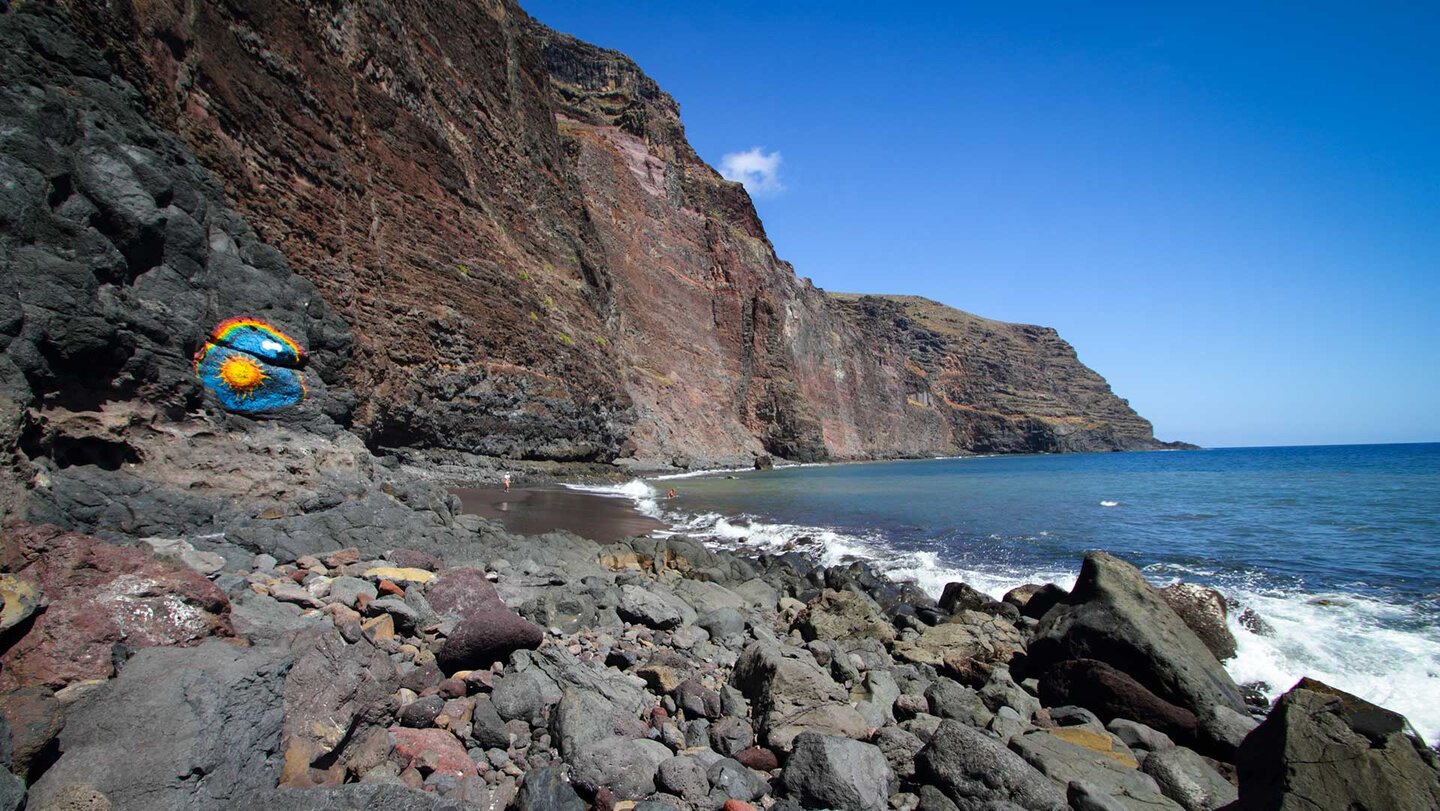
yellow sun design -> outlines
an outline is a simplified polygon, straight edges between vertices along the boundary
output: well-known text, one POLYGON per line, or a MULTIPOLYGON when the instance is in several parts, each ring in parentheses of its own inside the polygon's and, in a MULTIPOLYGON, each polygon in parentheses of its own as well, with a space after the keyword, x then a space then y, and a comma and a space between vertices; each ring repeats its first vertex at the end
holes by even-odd
POLYGON ((232 355, 222 362, 218 372, 220 379, 233 391, 242 398, 252 395, 266 380, 267 376, 257 363, 248 357, 240 355, 232 355))

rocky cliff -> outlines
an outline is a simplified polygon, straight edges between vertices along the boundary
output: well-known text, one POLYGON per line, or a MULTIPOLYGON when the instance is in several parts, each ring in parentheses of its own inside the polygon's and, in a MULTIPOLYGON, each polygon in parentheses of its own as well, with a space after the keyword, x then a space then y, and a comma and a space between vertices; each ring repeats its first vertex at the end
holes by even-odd
MULTIPOLYGON (((777 258, 743 186, 724 180, 686 142, 677 104, 627 57, 561 35, 530 19, 512 3, 190 3, 105 4, 60 0, 62 15, 105 59, 86 68, 96 81, 125 82, 139 114, 200 168, 259 239, 282 255, 338 327, 319 334, 332 395, 326 413, 372 448, 463 460, 477 457, 689 467, 745 461, 762 452, 799 460, 930 455, 983 451, 1085 450, 1157 447, 1150 428, 1050 331, 969 319, 961 336, 910 306, 877 299, 831 299, 777 258)), ((195 346, 198 328, 231 308, 258 309, 245 297, 223 297, 176 315, 197 325, 165 336, 180 356, 195 346)), ((127 273, 137 277, 166 261, 153 231, 131 236, 127 273)))

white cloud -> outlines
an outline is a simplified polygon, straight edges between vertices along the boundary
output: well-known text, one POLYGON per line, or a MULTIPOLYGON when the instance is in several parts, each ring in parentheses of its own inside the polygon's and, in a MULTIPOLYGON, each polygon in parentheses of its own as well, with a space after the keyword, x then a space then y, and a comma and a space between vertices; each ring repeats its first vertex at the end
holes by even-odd
POLYGON ((784 191, 785 187, 778 178, 782 157, 778 150, 767 153, 758 146, 745 151, 725 154, 720 160, 720 173, 728 180, 741 182, 750 194, 758 196, 774 195, 784 191))

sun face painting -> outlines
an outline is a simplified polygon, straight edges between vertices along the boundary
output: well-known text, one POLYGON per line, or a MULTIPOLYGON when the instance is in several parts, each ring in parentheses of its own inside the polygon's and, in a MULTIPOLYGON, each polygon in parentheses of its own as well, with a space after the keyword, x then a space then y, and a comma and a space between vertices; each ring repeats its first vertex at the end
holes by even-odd
POLYGON ((302 401, 307 393, 304 376, 299 370, 305 362, 305 353, 294 340, 269 324, 254 318, 234 318, 220 323, 195 358, 195 371, 203 385, 215 394, 223 408, 240 413, 264 413, 292 406, 302 401))

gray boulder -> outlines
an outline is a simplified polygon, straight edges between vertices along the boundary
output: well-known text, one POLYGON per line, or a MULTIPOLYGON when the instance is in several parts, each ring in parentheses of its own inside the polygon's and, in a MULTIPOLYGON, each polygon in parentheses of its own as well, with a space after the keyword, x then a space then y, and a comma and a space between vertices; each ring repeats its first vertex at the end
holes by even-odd
POLYGON ((702 803, 711 791, 706 768, 692 757, 674 757, 661 763, 657 771, 658 784, 663 789, 692 803, 702 803))
POLYGON ((647 588, 636 585, 626 585, 621 588, 621 597, 617 610, 621 618, 629 622, 643 625, 658 630, 667 630, 677 628, 684 624, 694 623, 697 618, 696 611, 683 601, 665 592, 658 586, 647 588))
POLYGON ((366 595, 367 599, 375 599, 378 595, 377 587, 373 583, 360 578, 345 576, 334 578, 330 583, 330 589, 327 602, 338 602, 352 608, 356 607, 360 595, 366 595))
POLYGON ((1225 749, 1230 736, 1215 713, 1216 706, 1244 714, 1245 704, 1239 689, 1212 653, 1134 566, 1104 552, 1092 552, 1086 556, 1078 580, 1066 604, 1055 607, 1042 618, 1029 649, 1029 667, 1039 673, 1070 659, 1097 659, 1122 671, 1163 700, 1193 713, 1197 717, 1202 739, 1217 749, 1225 749))
POLYGON ((571 760, 573 782, 592 793, 602 788, 608 788, 620 799, 635 799, 656 792, 655 779, 659 765, 673 756, 672 752, 663 744, 649 739, 623 739, 618 737, 588 745, 577 752, 571 760))
POLYGON ((941 718, 959 721, 969 726, 980 728, 986 727, 994 716, 977 691, 947 678, 939 678, 926 689, 925 696, 929 704, 931 714, 941 718))
POLYGON ((737 760, 730 758, 723 758, 710 765, 707 771, 707 778, 714 791, 728 798, 738 799, 748 803, 769 793, 769 785, 752 771, 737 760))
POLYGON ((944 721, 917 758, 917 778, 939 788, 959 811, 980 811, 1007 802, 1027 811, 1062 811, 1067 808, 1066 796, 1058 786, 1020 757, 980 731, 955 721, 944 721))
POLYGON ((848 693, 830 677, 806 662, 785 656, 783 649, 771 642, 755 642, 745 649, 732 672, 731 681, 751 703, 754 716, 767 745, 778 752, 788 752, 795 737, 802 732, 810 731, 854 737, 863 736, 866 727, 864 718, 848 702, 848 693))
POLYGON ((0 811, 17 811, 24 807, 26 798, 26 786, 23 780, 6 769, 0 767, 0 811))
POLYGON ((1081 782, 1111 796, 1132 811, 1179 811, 1179 807, 1165 797, 1154 780, 1138 770, 1138 763, 1121 745, 1117 748, 1108 735, 1084 729, 1075 729, 1073 737, 1089 744, 1084 746, 1045 731, 1032 732, 1015 737, 1010 741, 1010 748, 1032 766, 1058 784, 1067 786, 1072 782, 1081 782))
POLYGON ((876 746, 844 738, 813 733, 804 733, 796 737, 793 751, 785 766, 784 780, 788 793, 803 806, 810 808, 826 808, 838 811, 883 811, 896 779, 882 751, 876 746))
POLYGON ((342 783, 347 768, 355 776, 377 764, 362 762, 371 756, 366 745, 379 746, 370 736, 378 734, 382 739, 392 713, 391 696, 399 687, 399 674, 388 656, 364 640, 348 646, 333 627, 301 632, 292 643, 294 662, 285 679, 284 724, 280 744, 286 767, 279 784, 301 787, 311 784, 312 768, 319 783, 342 783), (350 768, 352 759, 360 759, 350 768))
MULTIPOLYGON (((372 811, 379 808, 388 811, 471 811, 468 807, 430 793, 402 785, 380 784, 352 784, 332 788, 276 789, 260 792, 226 808, 234 809, 253 808, 269 811, 372 811)), ((566 809, 566 811, 583 811, 583 805, 581 809, 566 809)))
POLYGON ((569 757, 588 745, 613 738, 617 733, 617 708, 608 700, 597 694, 572 689, 566 691, 552 713, 551 722, 552 739, 563 756, 569 757))
POLYGON ((520 811, 585 811, 586 805, 571 785, 564 780, 563 767, 546 767, 528 772, 525 776, 525 782, 517 796, 516 808, 520 811))
POLYGON ((1187 811, 1213 811, 1236 800, 1239 796, 1236 788, 1198 754, 1188 748, 1172 747, 1147 755, 1141 769, 1156 781, 1164 795, 1175 801, 1187 811))
POLYGON ((1279 699, 1269 716, 1243 741, 1237 758, 1240 800, 1242 808, 1319 809, 1386 809, 1390 811, 1414 811, 1440 809, 1440 778, 1435 753, 1410 734, 1404 717, 1312 679, 1304 679, 1279 699))
POLYGON ((30 805, 42 809, 71 786, 89 786, 106 796, 114 809, 181 809, 234 807, 259 792, 273 789, 279 776, 285 676, 292 662, 287 652, 273 648, 244 648, 216 640, 191 648, 146 648, 134 655, 118 677, 72 706, 60 739, 63 755, 31 788, 30 805))

